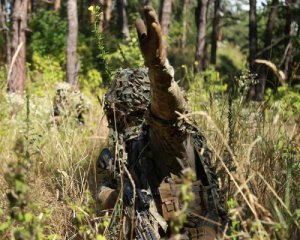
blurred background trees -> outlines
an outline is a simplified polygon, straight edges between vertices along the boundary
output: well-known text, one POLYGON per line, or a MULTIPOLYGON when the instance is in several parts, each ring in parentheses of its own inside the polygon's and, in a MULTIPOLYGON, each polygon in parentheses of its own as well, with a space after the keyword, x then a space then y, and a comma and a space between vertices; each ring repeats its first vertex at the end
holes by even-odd
POLYGON ((244 69, 248 69, 256 75, 256 83, 251 86, 248 97, 253 100, 262 101, 267 88, 275 94, 278 88, 284 85, 299 91, 299 61, 300 57, 299 48, 300 41, 299 32, 299 21, 300 11, 299 1, 293 0, 248 0, 237 1, 221 0, 133 0, 129 1, 123 0, 70 0, 66 1, 56 0, 50 1, 28 0, 1 0, 0 11, 0 48, 1 83, 6 84, 9 91, 22 93, 26 81, 26 86, 37 87, 43 83, 66 81, 74 84, 78 81, 80 88, 91 86, 95 89, 107 81, 104 73, 103 64, 98 60, 99 54, 94 31, 95 15, 87 9, 91 6, 99 6, 102 12, 98 19, 98 30, 101 34, 107 51, 107 61, 113 71, 121 67, 133 67, 143 64, 139 51, 134 26, 134 20, 142 14, 142 6, 151 3, 158 12, 164 35, 164 39, 168 45, 168 56, 175 69, 177 78, 185 88, 189 88, 191 83, 187 81, 187 74, 184 66, 192 72, 197 72, 204 77, 206 84, 216 84, 209 76, 212 71, 219 73, 221 84, 234 84, 233 76, 237 75, 244 69), (275 73, 280 72, 284 82, 280 81, 275 73), (269 63, 257 63, 256 59, 269 61, 269 63), (78 15, 78 28, 76 25, 78 15), (52 75, 50 70, 52 66, 52 75))

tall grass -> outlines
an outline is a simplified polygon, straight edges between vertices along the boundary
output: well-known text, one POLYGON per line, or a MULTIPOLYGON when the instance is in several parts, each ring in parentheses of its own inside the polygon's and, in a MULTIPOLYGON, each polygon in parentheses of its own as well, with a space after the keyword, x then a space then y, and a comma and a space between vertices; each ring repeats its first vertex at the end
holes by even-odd
MULTIPOLYGON (((194 96, 204 96, 201 88, 193 88, 190 94, 193 112, 189 115, 194 115, 200 128, 206 134, 210 147, 215 153, 214 163, 221 177, 221 184, 227 195, 228 205, 234 227, 230 238, 237 236, 243 239, 299 239, 300 235, 299 194, 300 152, 299 129, 299 114, 295 112, 287 117, 286 110, 280 106, 287 104, 279 101, 257 103, 253 102, 247 102, 244 89, 246 85, 242 84, 236 88, 235 94, 229 91, 230 94, 210 94, 200 102, 194 100, 194 96), (229 153, 231 163, 227 161, 229 153)), ((245 72, 237 81, 236 85, 242 81, 250 79, 245 72)), ((181 116, 185 118, 189 116, 181 116)))
MULTIPOLYGON (((101 239, 100 230, 105 228, 107 221, 97 215, 97 204, 94 199, 99 184, 94 162, 107 138, 106 122, 100 105, 95 99, 91 99, 90 111, 85 116, 85 125, 79 125, 71 118, 66 118, 60 125, 56 125, 53 120, 52 100, 54 92, 48 90, 49 96, 39 97, 32 92, 22 97, 9 95, 2 89, 0 93, 0 207, 0 220, 0 239, 13 239, 17 230, 22 226, 22 222, 11 217, 11 209, 6 194, 15 190, 5 177, 8 172, 15 170, 9 166, 27 157, 29 164, 25 171, 25 184, 29 185, 27 200, 26 211, 31 212, 35 219, 40 223, 43 239, 101 239), (10 224, 8 228, 3 227, 10 218, 10 224)), ((300 196, 299 181, 300 171, 299 150, 299 115, 295 113, 287 117, 279 102, 250 103, 245 101, 245 95, 239 92, 228 102, 228 94, 206 94, 202 86, 191 88, 189 93, 190 107, 195 111, 191 113, 206 136, 210 147, 215 152, 213 161, 220 177, 220 183, 225 191, 232 223, 232 232, 230 236, 224 236, 224 239, 264 239, 299 239, 300 196), (231 123, 227 123, 229 114, 231 123)))
MULTIPOLYGON (((100 148, 107 136, 106 124, 101 107, 96 101, 92 104, 89 113, 85 115, 86 124, 82 126, 77 124, 75 119, 65 119, 59 126, 54 123, 52 100, 54 91, 45 97, 38 97, 32 94, 23 97, 6 94, 4 90, 0 94, 1 103, 0 139, 0 184, 1 188, 0 203, 0 208, 4 210, 1 223, 7 221, 10 212, 6 196, 11 190, 5 178, 5 174, 11 170, 9 167, 11 163, 17 162, 26 155, 30 164, 26 172, 26 183, 29 187, 29 198, 39 207, 35 213, 36 217, 45 210, 49 213, 45 219, 44 226, 44 236, 56 236, 60 239, 70 239, 75 236, 88 235, 86 232, 80 233, 80 225, 77 229, 75 222, 80 218, 84 218, 87 210, 83 210, 84 206, 92 209, 96 209, 91 197, 97 186, 95 176, 94 160, 99 153, 100 148)), ((13 238, 17 224, 12 223, 8 229, 0 231, 0 235, 9 238, 13 238)), ((90 231, 96 236, 98 232, 90 231)), ((95 210, 90 212, 95 214, 95 210)))

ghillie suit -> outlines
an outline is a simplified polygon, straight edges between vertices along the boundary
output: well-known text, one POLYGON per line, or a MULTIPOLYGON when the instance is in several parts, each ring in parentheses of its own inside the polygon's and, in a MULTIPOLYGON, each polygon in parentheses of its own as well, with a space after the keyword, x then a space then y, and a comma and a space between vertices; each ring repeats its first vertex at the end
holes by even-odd
POLYGON ((114 180, 103 181, 98 197, 104 209, 113 208, 117 200, 118 191, 122 197, 120 201, 124 204, 123 239, 159 239, 163 236, 168 236, 168 223, 173 219, 175 212, 180 210, 181 204, 176 191, 182 184, 182 178, 186 169, 192 169, 196 175, 196 179, 192 185, 192 190, 195 196, 187 212, 187 220, 182 229, 182 239, 200 239, 211 240, 216 238, 219 229, 226 221, 226 214, 222 197, 218 188, 218 181, 210 165, 211 153, 207 147, 205 138, 197 128, 183 120, 178 120, 178 116, 175 111, 183 114, 188 112, 186 99, 174 79, 174 72, 163 54, 160 27, 154 10, 150 7, 145 7, 145 13, 148 29, 148 34, 141 20, 137 20, 137 28, 142 51, 147 68, 135 69, 125 69, 118 72, 105 98, 105 109, 112 135, 114 157, 106 149, 101 153, 98 163, 103 172, 109 169, 114 173, 114 180))
POLYGON ((53 108, 55 121, 58 125, 59 124, 61 123, 63 119, 71 119, 76 120, 79 124, 83 124, 84 122, 84 116, 83 118, 84 113, 88 112, 89 106, 87 99, 85 98, 81 92, 68 83, 59 83, 56 88, 56 92, 53 103, 53 108))

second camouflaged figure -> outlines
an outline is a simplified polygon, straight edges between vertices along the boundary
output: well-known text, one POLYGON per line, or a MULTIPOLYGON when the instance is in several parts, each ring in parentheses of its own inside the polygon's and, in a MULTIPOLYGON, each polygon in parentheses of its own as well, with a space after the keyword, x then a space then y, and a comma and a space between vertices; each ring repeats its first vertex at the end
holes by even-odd
POLYGON ((89 108, 89 104, 87 99, 83 95, 80 91, 70 84, 65 82, 58 84, 56 88, 56 92, 53 103, 54 121, 59 125, 65 118, 75 120, 80 124, 84 124, 84 116, 83 118, 84 113, 88 112, 89 108))

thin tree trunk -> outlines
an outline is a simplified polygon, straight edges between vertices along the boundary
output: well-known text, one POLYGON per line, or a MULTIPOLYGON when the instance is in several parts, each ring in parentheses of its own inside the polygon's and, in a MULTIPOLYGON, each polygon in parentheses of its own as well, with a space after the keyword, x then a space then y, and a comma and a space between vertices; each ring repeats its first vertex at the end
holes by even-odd
POLYGON ((204 70, 205 66, 205 46, 206 26, 207 22, 208 0, 198 0, 198 5, 196 10, 196 14, 197 34, 197 40, 196 47, 195 60, 196 60, 198 64, 198 69, 196 69, 200 71, 204 70))
MULTIPOLYGON (((273 30, 275 23, 277 12, 279 5, 279 0, 272 0, 270 12, 268 19, 268 20, 265 31, 264 44, 264 48, 268 47, 272 44, 273 30)), ((255 97, 257 101, 262 101, 264 97, 264 93, 268 70, 266 66, 262 66, 260 67, 259 76, 259 81, 256 87, 255 97)), ((271 48, 263 52, 262 58, 266 60, 270 60, 271 54, 271 48)))
MULTIPOLYGON (((95 14, 91 13, 90 14, 90 24, 93 25, 95 21, 95 14)), ((89 5, 93 6, 94 10, 96 6, 95 0, 89 0, 89 5)))
POLYGON ((12 20, 12 32, 11 53, 12 59, 9 65, 9 69, 7 78, 8 80, 8 91, 17 93, 22 94, 25 86, 26 76, 26 39, 27 17, 27 8, 28 0, 15 0, 13 9, 12 20))
POLYGON ((32 11, 32 1, 30 0, 28 0, 28 7, 27 5, 28 9, 28 13, 29 15, 32 11))
MULTIPOLYGON (((252 73, 256 73, 256 66, 255 61, 257 49, 257 22, 256 15, 257 17, 256 10, 256 0, 250 0, 249 20, 249 66, 250 70, 252 73)), ((255 85, 251 85, 249 93, 249 97, 250 99, 254 99, 256 94, 255 91, 255 85)))
POLYGON ((112 4, 112 0, 106 0, 106 4, 105 15, 105 29, 109 29, 111 17, 111 10, 112 4))
POLYGON ((149 0, 142 0, 142 5, 144 6, 149 5, 151 1, 149 0))
POLYGON ((8 69, 10 62, 11 64, 11 41, 10 36, 9 29, 6 23, 8 22, 8 16, 6 6, 6 1, 5 1, 3 6, 0 1, 0 28, 2 28, 3 33, 5 41, 6 53, 6 59, 7 67, 8 69))
POLYGON ((210 60, 211 64, 215 65, 216 64, 217 56, 217 44, 219 35, 220 21, 220 4, 221 0, 215 0, 214 5, 214 11, 213 26, 211 38, 211 58, 210 60))
POLYGON ((292 34, 293 36, 292 27, 292 11, 291 7, 293 2, 293 0, 288 0, 286 1, 287 5, 286 14, 286 18, 285 35, 289 37, 288 38, 285 42, 286 48, 286 55, 284 63, 284 73, 286 77, 287 81, 287 82, 291 82, 291 66, 293 55, 292 34))
POLYGON ((183 4, 182 23, 183 21, 182 25, 183 31, 182 30, 181 46, 182 49, 185 48, 186 44, 187 36, 187 13, 189 6, 190 1, 188 0, 184 0, 183 4))
POLYGON ((172 0, 160 0, 160 12, 159 16, 162 32, 164 36, 168 36, 168 32, 170 23, 171 22, 172 6, 172 0))
POLYGON ((255 61, 257 49, 257 23, 256 4, 256 0, 250 0, 250 3, 249 20, 249 61, 250 71, 254 73, 256 72, 256 68, 255 61))
POLYGON ((74 86, 78 85, 77 84, 77 66, 78 66, 77 62, 77 58, 76 54, 77 46, 78 28, 77 7, 77 1, 75 0, 68 0, 67 6, 68 16, 68 27, 67 48, 67 81, 74 86))
POLYGON ((102 33, 104 28, 104 15, 103 11, 104 7, 105 3, 104 5, 104 0, 99 0, 100 9, 100 13, 99 18, 98 29, 99 33, 102 33))
POLYGON ((125 0, 117 0, 118 19, 118 26, 121 27, 122 37, 126 39, 129 39, 130 37, 128 22, 127 14, 126 9, 127 1, 125 0))
POLYGON ((168 44, 167 38, 168 36, 169 26, 171 21, 172 7, 172 0, 160 0, 160 7, 159 16, 162 32, 163 36, 163 40, 165 47, 164 49, 166 53, 165 53, 167 56, 168 44))
POLYGON ((61 8, 61 0, 55 0, 54 3, 54 10, 55 12, 59 12, 61 8))

